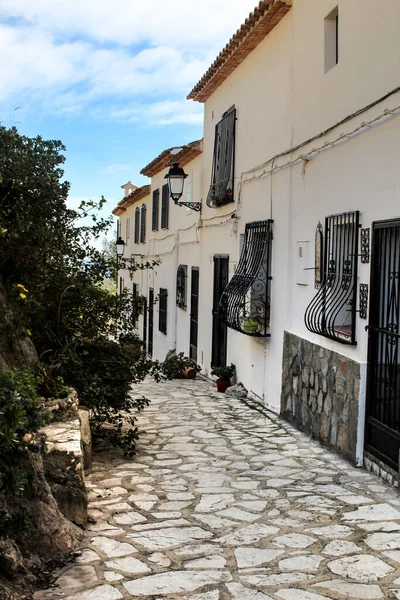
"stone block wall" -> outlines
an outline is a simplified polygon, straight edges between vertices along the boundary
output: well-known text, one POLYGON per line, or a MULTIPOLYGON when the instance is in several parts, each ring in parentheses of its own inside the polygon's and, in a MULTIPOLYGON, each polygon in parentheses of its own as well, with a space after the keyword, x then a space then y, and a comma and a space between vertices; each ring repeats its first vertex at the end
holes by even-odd
POLYGON ((333 448, 354 462, 356 458, 359 392, 360 388, 360 364, 344 356, 288 332, 284 332, 283 368, 282 375, 281 414, 288 421, 301 430, 333 448))

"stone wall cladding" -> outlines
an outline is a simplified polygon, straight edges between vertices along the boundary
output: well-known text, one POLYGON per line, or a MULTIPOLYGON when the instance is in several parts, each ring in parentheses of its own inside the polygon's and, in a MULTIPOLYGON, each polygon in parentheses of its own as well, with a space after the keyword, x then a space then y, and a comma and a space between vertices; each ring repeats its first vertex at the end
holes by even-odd
POLYGON ((333 448, 355 463, 356 453, 359 391, 360 387, 360 364, 344 356, 285 331, 284 338, 281 404, 281 415, 299 429, 333 448))

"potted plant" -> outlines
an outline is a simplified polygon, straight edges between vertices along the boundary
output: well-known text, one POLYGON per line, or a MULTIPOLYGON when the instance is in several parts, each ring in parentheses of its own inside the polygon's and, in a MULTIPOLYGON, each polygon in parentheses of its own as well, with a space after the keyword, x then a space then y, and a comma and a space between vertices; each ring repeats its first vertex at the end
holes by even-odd
POLYGON ((231 383, 231 379, 235 372, 235 365, 231 363, 230 365, 226 366, 214 367, 211 372, 211 375, 215 376, 218 378, 216 382, 218 391, 224 393, 228 387, 230 387, 231 383))

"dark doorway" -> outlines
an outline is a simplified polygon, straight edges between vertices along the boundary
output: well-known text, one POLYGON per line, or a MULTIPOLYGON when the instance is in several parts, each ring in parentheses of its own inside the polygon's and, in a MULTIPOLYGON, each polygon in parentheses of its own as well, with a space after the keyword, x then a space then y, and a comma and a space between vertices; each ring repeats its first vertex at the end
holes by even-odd
POLYGON ((148 320, 148 352, 152 357, 153 351, 153 332, 154 310, 154 291, 151 287, 149 290, 149 297, 148 320))
POLYGON ((213 367, 226 365, 227 347, 227 327, 223 323, 220 317, 219 310, 219 302, 222 294, 228 282, 229 274, 229 256, 223 255, 214 255, 214 276, 213 299, 213 309, 212 314, 213 318, 212 325, 212 355, 211 364, 213 367))
POLYGON ((399 343, 400 311, 400 220, 373 223, 372 231, 371 292, 369 318, 368 377, 367 390, 366 450, 397 471, 399 470, 400 432, 400 347, 399 343))
POLYGON ((147 299, 144 299, 143 306, 143 347, 144 351, 146 351, 147 337, 147 317, 148 319, 147 310, 147 299))
POLYGON ((189 356, 197 362, 197 358, 198 352, 197 353, 198 337, 198 318, 199 296, 199 267, 192 267, 191 274, 191 289, 190 312, 190 343, 189 356))

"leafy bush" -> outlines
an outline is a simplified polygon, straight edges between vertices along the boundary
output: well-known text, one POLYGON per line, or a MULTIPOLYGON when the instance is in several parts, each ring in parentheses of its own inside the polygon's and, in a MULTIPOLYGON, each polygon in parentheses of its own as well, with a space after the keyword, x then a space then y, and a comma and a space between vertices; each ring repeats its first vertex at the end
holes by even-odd
POLYGON ((150 370, 151 364, 144 358, 135 362, 132 359, 131 349, 127 346, 106 338, 99 338, 92 341, 84 341, 67 354, 61 368, 62 375, 78 392, 80 403, 84 405, 91 410, 93 430, 95 435, 107 436, 113 444, 122 447, 126 453, 131 454, 134 450, 134 445, 138 435, 135 420, 131 413, 142 409, 148 404, 148 400, 144 398, 133 398, 129 395, 132 383, 141 381, 150 370), (124 420, 128 425, 128 430, 123 430, 124 420), (108 426, 113 424, 113 430, 108 426))
MULTIPOLYGON (((15 371, 4 371, 0 373, 2 386, 0 390, 0 496, 14 498, 24 494, 29 483, 29 474, 24 469, 17 466, 20 462, 21 455, 26 451, 34 433, 46 422, 46 413, 39 407, 37 397, 27 374, 21 370, 15 371), (26 396, 21 396, 19 392, 12 388, 12 381, 15 377, 16 387, 26 390, 26 396)), ((18 510, 12 514, 3 510, 0 514, 0 537, 19 537, 27 531, 27 521, 25 515, 18 510)))
POLYGON ((154 361, 149 375, 153 376, 156 381, 177 379, 182 377, 183 379, 182 370, 187 367, 193 368, 198 373, 202 368, 192 359, 185 356, 183 352, 178 354, 174 354, 165 360, 164 362, 154 361))
POLYGON ((235 366, 232 362, 231 364, 226 366, 214 367, 211 372, 211 375, 218 377, 219 380, 230 380, 233 376, 235 373, 235 366))

